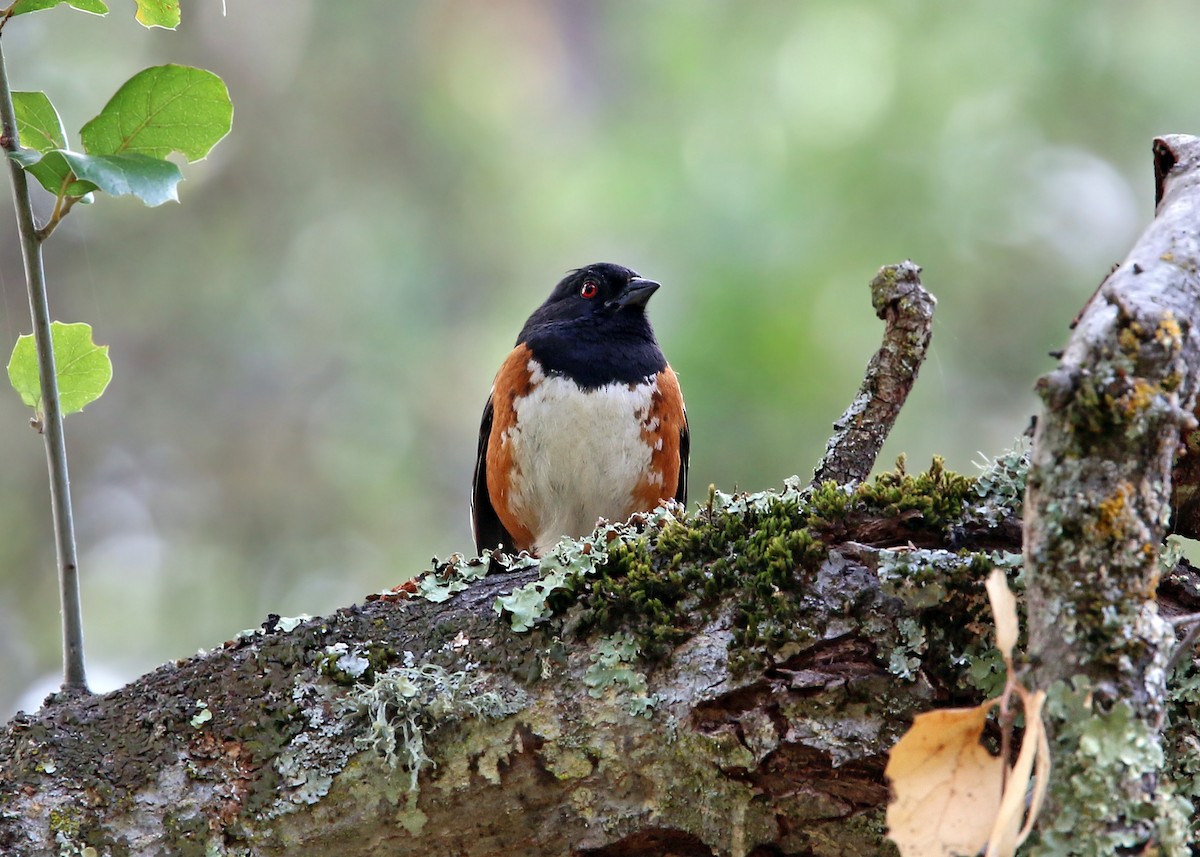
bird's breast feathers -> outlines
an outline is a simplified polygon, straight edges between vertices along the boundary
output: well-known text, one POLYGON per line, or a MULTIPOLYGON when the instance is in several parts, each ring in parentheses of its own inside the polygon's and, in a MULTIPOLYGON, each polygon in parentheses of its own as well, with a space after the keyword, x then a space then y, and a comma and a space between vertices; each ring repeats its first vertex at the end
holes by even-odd
POLYGON ((655 507, 661 500, 674 496, 679 477, 679 434, 682 423, 682 401, 674 373, 668 368, 637 383, 616 382, 584 390, 566 375, 546 374, 527 348, 517 347, 500 372, 518 376, 520 383, 503 385, 512 392, 510 401, 494 401, 495 415, 488 451, 488 482, 508 473, 507 485, 488 484, 493 496, 502 498, 496 510, 508 526, 526 530, 537 554, 552 548, 562 535, 580 536, 592 531, 599 517, 622 522, 635 511, 655 507))

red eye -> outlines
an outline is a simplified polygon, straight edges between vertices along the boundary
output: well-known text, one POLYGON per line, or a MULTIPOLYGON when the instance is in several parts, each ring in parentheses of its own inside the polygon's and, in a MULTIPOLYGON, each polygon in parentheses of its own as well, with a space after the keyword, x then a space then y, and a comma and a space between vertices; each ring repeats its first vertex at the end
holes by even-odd
POLYGON ((581 297, 588 299, 594 298, 598 292, 598 285, 593 281, 589 280, 584 282, 580 292, 581 297))

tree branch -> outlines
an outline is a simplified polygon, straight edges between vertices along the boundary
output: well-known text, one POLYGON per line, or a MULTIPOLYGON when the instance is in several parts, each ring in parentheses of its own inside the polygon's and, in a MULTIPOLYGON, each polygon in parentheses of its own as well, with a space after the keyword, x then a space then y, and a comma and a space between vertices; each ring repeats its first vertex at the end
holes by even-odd
POLYGON ((1159 555, 1169 517, 1171 474, 1183 427, 1190 424, 1200 381, 1200 342, 1196 335, 1200 312, 1200 140, 1174 136, 1156 141, 1156 161, 1166 166, 1156 216, 1122 264, 1115 269, 1081 315, 1057 368, 1037 382, 1044 405, 1034 437, 1025 514, 1030 652, 1038 685, 1056 689, 1059 715, 1053 799, 1046 838, 1065 853, 1129 853, 1170 839, 1183 809, 1160 780, 1164 763, 1161 732, 1166 708, 1166 666, 1175 635, 1153 602, 1160 573, 1159 555), (1115 758, 1106 748, 1079 739, 1088 732, 1139 750, 1115 758), (1060 840, 1055 830, 1071 831, 1060 840))
POLYGON ((936 299, 922 287, 919 267, 910 260, 902 263, 883 267, 871 283, 872 303, 878 317, 886 322, 882 345, 870 361, 861 387, 853 402, 834 424, 835 432, 828 442, 826 451, 814 474, 813 486, 830 479, 842 485, 860 482, 869 476, 879 453, 915 381, 929 343, 936 299))
POLYGON ((542 560, 540 587, 575 568, 574 582, 544 595, 546 611, 532 632, 518 633, 492 609, 498 594, 535 592, 538 568, 487 575, 480 561, 445 564, 407 589, 413 597, 396 602, 383 599, 295 625, 278 620, 213 652, 159 670, 110 695, 62 703, 14 720, 0 736, 0 851, 22 857, 90 846, 99 854, 192 853, 339 855, 408 854, 748 854, 757 847, 821 856, 887 853, 882 840, 885 754, 914 713, 941 701, 982 695, 952 666, 964 651, 980 651, 974 628, 987 624, 980 568, 991 555, 909 548, 914 539, 931 543, 986 507, 1001 517, 1001 506, 973 495, 970 481, 941 472, 935 476, 895 476, 877 487, 725 497, 681 522, 669 517, 606 531, 559 557, 542 560))

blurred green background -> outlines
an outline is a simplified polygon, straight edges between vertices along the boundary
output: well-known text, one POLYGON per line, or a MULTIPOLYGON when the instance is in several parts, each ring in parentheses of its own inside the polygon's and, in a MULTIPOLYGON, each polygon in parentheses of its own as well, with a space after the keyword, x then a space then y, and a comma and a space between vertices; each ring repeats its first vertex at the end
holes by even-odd
MULTIPOLYGON (((1193 0, 1136 4, 1087 0, 976 2, 487 2, 244 0, 185 4, 181 30, 145 32, 132 21, 133 4, 117 0, 104 20, 62 8, 10 21, 3 42, 14 89, 45 89, 64 116, 70 139, 123 81, 145 65, 179 61, 212 69, 228 82, 235 105, 234 130, 207 161, 186 168, 180 204, 149 210, 126 198, 77 208, 45 248, 55 318, 90 322, 114 359, 116 377, 104 398, 67 422, 83 582, 88 661, 95 686, 106 688, 260 623, 268 612, 323 614, 405 580, 437 555, 469 550, 468 493, 479 417, 493 374, 524 320, 566 269, 597 260, 620 261, 665 284, 649 307, 663 347, 682 380, 693 430, 692 499, 703 499, 708 485, 759 490, 811 471, 880 337, 866 285, 880 264, 914 258, 940 301, 931 355, 880 463, 905 450, 914 470, 938 452, 960 471, 1012 445, 1037 405, 1030 389, 1071 318, 1152 215, 1151 137, 1200 130, 1198 10, 1193 0)), ((37 704, 59 675, 59 623, 43 450, 22 406, 6 385, 0 406, 0 717, 37 704)), ((0 212, 0 350, 30 329, 13 215, 0 212)))

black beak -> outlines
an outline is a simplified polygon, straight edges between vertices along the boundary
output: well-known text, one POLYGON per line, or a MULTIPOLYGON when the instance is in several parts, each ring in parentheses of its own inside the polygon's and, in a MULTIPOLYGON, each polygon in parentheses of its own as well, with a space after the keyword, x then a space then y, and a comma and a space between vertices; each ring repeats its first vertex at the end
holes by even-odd
POLYGON ((660 288, 661 284, 655 281, 639 277, 635 277, 630 279, 619 296, 608 302, 610 306, 623 307, 644 307, 655 291, 660 288))

